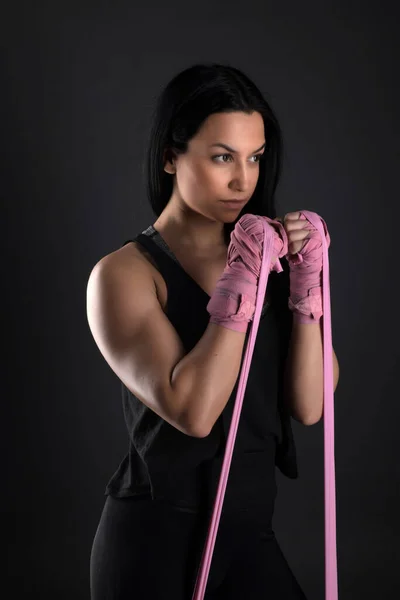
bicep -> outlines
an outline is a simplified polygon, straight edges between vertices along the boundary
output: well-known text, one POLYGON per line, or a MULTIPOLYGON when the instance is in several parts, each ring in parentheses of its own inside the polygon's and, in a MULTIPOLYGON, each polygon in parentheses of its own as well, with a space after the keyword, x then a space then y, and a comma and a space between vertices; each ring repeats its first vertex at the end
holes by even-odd
POLYGON ((112 260, 98 263, 90 275, 87 288, 87 317, 92 335, 101 353, 108 364, 125 386, 142 402, 162 418, 181 431, 186 433, 180 420, 181 409, 179 399, 172 392, 170 381, 172 371, 185 353, 181 339, 162 309, 158 299, 154 281, 145 268, 136 261, 128 265, 118 265, 112 260))

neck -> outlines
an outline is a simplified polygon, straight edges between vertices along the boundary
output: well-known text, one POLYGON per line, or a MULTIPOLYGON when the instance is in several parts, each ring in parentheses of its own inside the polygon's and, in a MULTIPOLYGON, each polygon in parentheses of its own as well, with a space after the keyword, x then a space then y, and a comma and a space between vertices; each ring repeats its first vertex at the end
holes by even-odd
POLYGON ((200 219, 193 219, 177 218, 173 216, 162 213, 152 226, 167 240, 172 240, 182 248, 186 249, 192 253, 200 255, 206 255, 227 247, 225 231, 223 223, 206 221, 204 218, 200 219))

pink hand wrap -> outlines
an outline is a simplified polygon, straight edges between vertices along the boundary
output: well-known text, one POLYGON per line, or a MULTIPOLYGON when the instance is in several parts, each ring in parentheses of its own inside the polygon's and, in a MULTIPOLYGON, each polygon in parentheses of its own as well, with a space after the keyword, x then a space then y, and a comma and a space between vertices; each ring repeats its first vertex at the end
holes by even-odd
MULTIPOLYGON (((327 248, 327 232, 325 224, 322 225, 320 216, 310 211, 303 211, 306 218, 320 233, 323 248, 322 252, 323 266, 322 280, 323 290, 323 306, 325 317, 322 324, 323 334, 323 382, 324 404, 323 408, 324 438, 324 484, 325 524, 325 600, 338 600, 337 554, 336 531, 336 495, 334 441, 334 404, 332 342, 329 274, 329 260, 327 248)), ((227 485, 241 414, 245 392, 258 331, 265 290, 268 283, 268 273, 271 269, 273 237, 268 229, 265 236, 269 248, 262 247, 267 264, 262 264, 259 274, 257 304, 244 355, 238 385, 237 393, 225 448, 224 457, 212 514, 209 523, 208 532, 201 559, 192 600, 204 600, 209 573, 222 512, 227 485)), ((297 264, 305 262, 302 256, 297 264)), ((267 228, 267 224, 260 220, 261 224, 267 228)))
POLYGON ((278 222, 268 218, 246 213, 240 218, 231 234, 231 241, 228 248, 227 264, 207 305, 207 309, 211 316, 210 322, 240 332, 246 332, 249 323, 252 319, 255 311, 258 279, 260 274, 264 235, 263 227, 260 221, 261 218, 265 219, 275 231, 271 271, 282 272, 282 268, 279 259, 287 254, 287 236, 283 226, 278 222))
MULTIPOLYGON (((305 226, 310 232, 309 236, 300 252, 293 255, 288 254, 287 258, 290 268, 290 296, 288 304, 289 308, 293 313, 293 318, 294 322, 306 324, 318 323, 323 313, 322 304, 322 267, 323 255, 322 242, 320 234, 314 226, 308 220, 305 226)), ((327 245, 328 249, 330 245, 330 238, 325 221, 321 217, 326 237, 327 245)), ((299 219, 306 219, 305 215, 301 211, 299 219)))

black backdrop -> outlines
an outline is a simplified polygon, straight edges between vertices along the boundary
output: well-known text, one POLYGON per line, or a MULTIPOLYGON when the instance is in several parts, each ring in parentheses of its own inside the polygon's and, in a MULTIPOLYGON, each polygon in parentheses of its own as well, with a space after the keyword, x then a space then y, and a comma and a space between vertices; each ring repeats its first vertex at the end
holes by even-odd
MULTIPOLYGON (((239 2, 163 3, 104 2, 14 2, 2 6, 1 37, 3 48, 1 166, 3 269, 2 279, 4 360, 2 405, 2 536, 7 549, 6 598, 89 599, 89 553, 104 501, 104 486, 127 450, 118 379, 101 356, 91 336, 86 317, 86 283, 93 264, 155 220, 144 194, 141 163, 154 98, 174 73, 198 61, 228 61, 253 77, 274 107, 282 126, 285 144, 284 171, 277 195, 279 214, 304 208, 324 216, 332 238, 330 251, 333 342, 340 364, 340 381, 335 396, 339 591, 341 600, 392 598, 399 595, 399 392, 399 333, 395 281, 399 271, 398 250, 399 212, 398 184, 399 156, 398 18, 390 2, 308 2, 284 1, 253 4, 239 2)), ((324 586, 323 493, 323 421, 309 428, 293 422, 299 457, 300 479, 291 482, 278 474, 279 490, 274 530, 288 559, 310 600, 322 599, 324 586)))

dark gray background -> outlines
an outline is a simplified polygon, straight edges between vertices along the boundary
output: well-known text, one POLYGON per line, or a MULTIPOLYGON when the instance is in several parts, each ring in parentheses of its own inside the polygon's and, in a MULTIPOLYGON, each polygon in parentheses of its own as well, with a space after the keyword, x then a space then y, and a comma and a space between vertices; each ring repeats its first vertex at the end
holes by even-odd
MULTIPOLYGON (((86 319, 86 283, 94 263, 156 220, 144 197, 141 164, 152 105, 162 86, 179 71, 198 61, 229 61, 254 79, 274 108, 282 126, 285 144, 284 171, 277 195, 279 214, 302 208, 318 212, 326 220, 332 239, 330 250, 333 344, 340 363, 340 380, 335 396, 338 567, 340 600, 393 598, 399 595, 399 392, 399 333, 395 283, 398 274, 399 72, 398 16, 390 2, 206 2, 92 2, 14 2, 2 11, 2 43, 5 47, 2 93, 3 148, 1 190, 3 201, 3 336, 6 352, 2 406, 2 538, 6 541, 8 598, 89 599, 89 553, 103 505, 105 485, 129 447, 121 407, 119 381, 96 347, 86 319)), ((323 422, 309 428, 294 422, 301 477, 295 482, 278 475, 279 489, 274 530, 291 566, 310 600, 323 599, 324 579, 323 422)))

